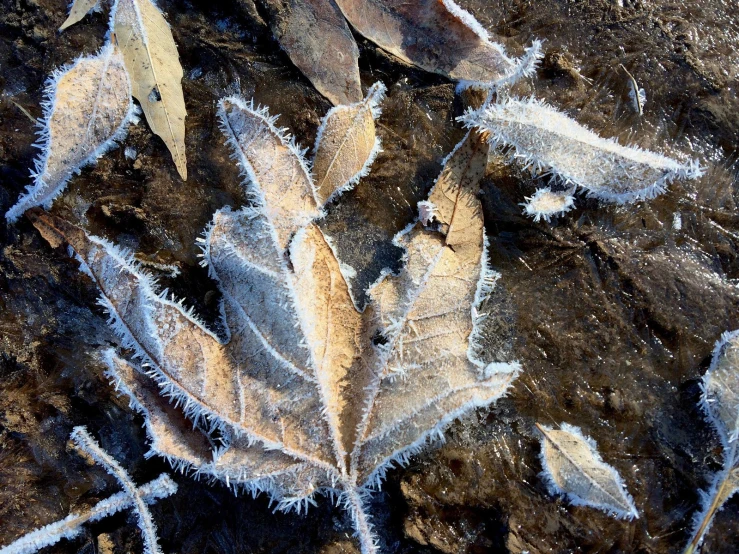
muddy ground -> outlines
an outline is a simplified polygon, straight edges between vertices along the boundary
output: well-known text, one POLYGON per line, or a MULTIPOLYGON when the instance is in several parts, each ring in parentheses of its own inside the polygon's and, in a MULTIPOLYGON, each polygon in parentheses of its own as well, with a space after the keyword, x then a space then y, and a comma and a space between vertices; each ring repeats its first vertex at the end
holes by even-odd
MULTIPOLYGON (((417 456, 408 468, 393 471, 372 507, 385 552, 599 552, 677 553, 687 540, 699 493, 721 462, 720 443, 698 410, 699 384, 720 333, 739 327, 739 225, 735 164, 739 133, 739 10, 733 0, 676 3, 662 0, 459 0, 517 55, 534 37, 544 39, 547 54, 537 75, 518 88, 553 103, 600 133, 671 153, 700 158, 710 168, 700 181, 675 184, 657 200, 617 208, 579 196, 576 209, 549 224, 524 218, 519 203, 542 184, 492 155, 481 193, 493 267, 503 275, 487 309, 493 314, 485 334, 489 359, 519 359, 525 370, 506 399, 453 425, 444 445, 417 456), (619 470, 640 511, 640 519, 626 523, 548 495, 540 478, 535 422, 576 424, 597 441, 603 458, 619 470), (628 109, 626 78, 618 64, 627 67, 649 97, 642 118, 628 109)), ((214 118, 216 101, 234 91, 267 105, 305 146, 313 143, 319 119, 331 106, 294 67, 273 38, 264 6, 249 0, 159 0, 171 23, 184 69, 189 180, 182 183, 162 142, 141 122, 117 148, 73 180, 52 211, 135 251, 146 264, 174 264, 182 275, 162 280, 208 320, 216 316, 219 292, 198 263, 195 241, 217 208, 246 201, 214 118), (137 151, 132 160, 124 155, 124 146, 137 151)), ((100 468, 87 465, 67 444, 72 426, 85 424, 141 484, 169 468, 163 461, 143 458, 147 449, 141 421, 107 383, 94 352, 117 341, 107 327, 93 287, 62 249, 51 249, 25 219, 11 227, 0 223, 0 545, 112 494, 118 487, 100 468)), ((368 178, 334 205, 323 227, 338 240, 341 255, 358 270, 357 291, 373 281, 382 267, 398 265, 398 253, 389 240, 414 217, 416 202, 426 196, 443 158, 462 135, 453 118, 462 112, 452 82, 401 64, 358 36, 363 87, 381 79, 389 89, 379 130, 385 148, 368 178)), ((66 0, 0 0, 0 211, 5 212, 27 184, 35 151, 33 118, 40 117, 44 79, 57 67, 102 46, 108 12, 94 14, 60 35, 56 30, 66 17, 66 0)), ((266 498, 236 498, 226 488, 176 476, 181 492, 152 507, 165 553, 356 553, 347 516, 324 501, 305 516, 273 514, 266 498)), ((119 515, 87 528, 81 537, 45 550, 49 552, 141 552, 142 544, 132 516, 119 515)), ((739 499, 733 499, 717 517, 703 552, 739 553, 739 499)))

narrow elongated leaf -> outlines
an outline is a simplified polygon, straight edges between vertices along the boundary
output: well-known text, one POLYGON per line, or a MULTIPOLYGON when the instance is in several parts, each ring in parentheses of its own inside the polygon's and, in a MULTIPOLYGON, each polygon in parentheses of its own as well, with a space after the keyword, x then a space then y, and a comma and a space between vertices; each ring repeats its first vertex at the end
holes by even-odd
POLYGON ((541 476, 546 483, 551 494, 564 494, 573 505, 590 506, 611 513, 617 517, 629 519, 638 518, 638 513, 631 497, 627 491, 622 479, 616 470, 601 459, 594 441, 583 435, 579 428, 564 423, 559 430, 536 424, 542 435, 540 456, 543 468, 541 476))
MULTIPOLYGON (((730 333, 726 333, 716 345, 711 365, 704 377, 702 385, 703 392, 702 403, 703 408, 722 440, 725 450, 729 452, 732 446, 739 441, 739 330, 730 333)), ((738 463, 739 459, 732 459, 732 465, 738 463)))
POLYGON ((479 85, 488 86, 512 81, 532 71, 539 56, 540 45, 537 41, 524 58, 518 62, 509 58, 501 45, 491 41, 486 31, 472 15, 461 8, 452 0, 422 0, 415 2, 398 2, 394 0, 335 0, 347 19, 358 32, 388 52, 406 62, 459 81, 464 85, 479 85))
POLYGON ((368 174, 370 168, 381 148, 380 140, 375 131, 375 120, 380 114, 380 106, 387 88, 379 81, 370 88, 364 100, 355 104, 338 106, 329 111, 323 119, 317 135, 313 168, 319 202, 323 204, 356 185, 362 177, 368 174))
POLYGON ((582 187, 592 195, 604 200, 622 203, 658 196, 673 179, 693 179, 702 176, 702 170, 696 162, 683 163, 665 156, 635 147, 624 146, 612 139, 604 139, 554 108, 534 99, 524 100, 509 98, 482 111, 470 111, 459 119, 470 127, 475 126, 490 133, 491 144, 512 147, 513 157, 528 166, 534 166, 539 172, 550 171, 566 183, 582 187))
POLYGON ((38 146, 41 150, 33 172, 34 182, 6 214, 8 221, 16 221, 29 207, 40 206, 48 209, 54 200, 64 189, 69 179, 82 168, 93 163, 126 135, 128 124, 135 110, 131 100, 131 85, 120 51, 110 43, 95 56, 80 58, 71 65, 57 70, 48 81, 38 146))
POLYGON ((176 46, 170 28, 161 11, 149 0, 117 0, 111 18, 111 25, 124 57, 125 63, 132 80, 132 93, 141 105, 148 123, 153 132, 162 138, 170 152, 181 177, 186 181, 187 173, 185 146, 185 124, 186 110, 181 82, 183 75, 176 46))
POLYGON ((692 554, 702 542, 711 525, 716 512, 720 510, 726 501, 739 490, 739 331, 725 332, 716 344, 711 365, 704 376, 702 384, 703 393, 701 403, 708 419, 717 431, 723 446, 723 469, 716 474, 708 491, 702 494, 702 508, 694 517, 694 528, 691 539, 684 554, 692 554))
POLYGON ((85 15, 99 7, 99 0, 74 0, 67 18, 60 27, 58 31, 62 31, 78 22, 85 17, 85 15))
POLYGON ((292 61, 320 92, 336 106, 359 102, 362 98, 358 64, 358 48, 345 19, 333 0, 290 0, 286 2, 272 0, 268 3, 276 12, 273 27, 276 37, 292 61))

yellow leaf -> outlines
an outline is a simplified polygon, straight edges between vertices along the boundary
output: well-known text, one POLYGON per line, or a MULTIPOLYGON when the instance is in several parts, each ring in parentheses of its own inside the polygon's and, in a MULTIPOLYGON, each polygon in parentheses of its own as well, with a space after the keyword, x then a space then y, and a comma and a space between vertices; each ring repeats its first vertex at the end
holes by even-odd
POLYGON ((132 79, 132 94, 141 104, 147 121, 153 132, 162 138, 170 152, 181 177, 186 181, 187 175, 185 144, 185 124, 186 110, 181 82, 183 75, 176 46, 169 26, 160 10, 149 0, 119 0, 113 18, 115 35, 124 57, 126 66, 132 79))

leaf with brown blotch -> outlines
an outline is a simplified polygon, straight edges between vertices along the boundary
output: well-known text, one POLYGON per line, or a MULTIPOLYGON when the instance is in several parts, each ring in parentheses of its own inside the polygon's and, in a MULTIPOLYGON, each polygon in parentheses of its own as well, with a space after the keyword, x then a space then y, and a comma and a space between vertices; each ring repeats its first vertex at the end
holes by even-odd
POLYGON ((335 0, 346 18, 358 32, 388 52, 409 63, 431 72, 437 73, 458 81, 464 86, 480 86, 487 87, 514 81, 532 71, 540 55, 540 43, 536 41, 523 59, 516 61, 508 57, 501 45, 491 41, 486 31, 469 12, 465 11, 452 0, 420 0, 416 2, 398 2, 394 0, 335 0))
POLYGON ((153 132, 162 138, 170 152, 182 180, 187 180, 187 169, 185 147, 185 124, 186 110, 181 82, 183 74, 176 45, 170 28, 161 11, 149 0, 117 0, 111 15, 111 27, 123 55, 125 63, 132 80, 132 93, 141 105, 148 123, 153 132))
POLYGON ((99 0, 74 0, 71 7, 67 18, 60 27, 58 31, 62 31, 83 19, 89 12, 93 11, 97 8, 99 8, 99 0))
POLYGON ((336 106, 359 102, 362 98, 358 64, 358 48, 345 19, 333 0, 290 0, 286 2, 271 0, 267 4, 275 12, 273 30, 280 44, 292 61, 311 82, 317 90, 336 106))
POLYGON ((723 468, 714 477, 708 491, 701 494, 702 509, 694 516, 694 528, 691 539, 683 554, 692 554, 701 544, 712 523, 714 516, 723 506, 726 501, 739 491, 739 331, 731 331, 723 334, 720 340, 716 343, 711 364, 703 379, 701 405, 708 419, 717 431, 723 447, 723 468))
POLYGON ((329 111, 323 119, 317 135, 313 165, 313 170, 319 202, 325 204, 343 192, 354 187, 362 177, 366 176, 377 155, 381 150, 381 144, 375 129, 375 120, 380 116, 380 106, 387 88, 380 82, 376 82, 369 90, 364 100, 350 105, 337 106, 329 111))
POLYGON ((64 237, 100 289, 114 329, 142 362, 141 367, 110 352, 104 356, 110 377, 146 418, 152 451, 181 468, 220 479, 235 489, 268 493, 282 510, 308 508, 317 493, 336 495, 351 515, 363 554, 378 552, 366 504, 367 492, 382 481, 388 468, 405 462, 429 441, 439 437, 451 421, 477 407, 490 405, 503 395, 521 368, 515 363, 484 363, 475 349, 483 317, 478 312, 496 277, 488 268, 482 209, 476 196, 488 145, 474 133, 450 158, 435 190, 453 200, 439 210, 440 218, 451 212, 445 233, 416 223, 395 238, 407 251, 405 269, 396 277, 387 277, 370 291, 371 303, 363 315, 354 307, 340 264, 314 220, 322 214, 323 202, 317 199, 302 153, 265 111, 234 97, 222 101, 218 112, 225 133, 244 174, 246 189, 254 202, 252 207, 217 211, 203 241, 204 259, 223 296, 223 318, 228 337, 220 340, 179 304, 158 293, 155 283, 124 251, 67 223, 44 214, 32 216, 45 237, 64 237), (206 435, 215 427, 224 439, 223 448, 210 448, 206 435))
POLYGON ((44 116, 40 123, 39 140, 37 145, 41 150, 32 173, 34 182, 6 214, 6 219, 11 222, 15 221, 28 209, 35 206, 50 207, 53 201, 64 189, 69 179, 83 167, 95 163, 97 159, 117 144, 127 134, 127 127, 135 111, 131 98, 131 85, 120 51, 110 43, 94 56, 80 58, 71 65, 55 71, 48 81, 44 104, 44 116))
POLYGON ((564 494, 574 506, 589 506, 602 510, 620 518, 631 519, 638 518, 638 513, 631 497, 627 491, 622 479, 616 470, 601 459, 594 441, 583 435, 579 428, 564 423, 559 430, 536 424, 542 434, 540 459, 543 467, 542 478, 548 486, 550 494, 564 494))

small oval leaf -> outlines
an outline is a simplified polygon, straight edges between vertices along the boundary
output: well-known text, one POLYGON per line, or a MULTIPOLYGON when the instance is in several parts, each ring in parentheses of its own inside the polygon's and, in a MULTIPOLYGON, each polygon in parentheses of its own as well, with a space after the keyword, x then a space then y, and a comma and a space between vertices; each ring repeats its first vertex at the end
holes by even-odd
POLYGON ((365 99, 355 104, 339 106, 330 110, 323 119, 317 135, 313 168, 319 203, 325 204, 336 196, 353 187, 361 178, 369 173, 369 169, 380 150, 380 139, 376 136, 375 120, 380 114, 379 104, 383 101, 386 87, 379 81, 370 88, 365 99))
POLYGON ((267 3, 276 13, 274 19, 273 30, 280 44, 292 61, 311 82, 319 92, 335 105, 348 104, 361 101, 362 95, 358 64, 359 51, 357 45, 341 12, 333 0, 291 0, 287 2, 271 0, 267 3))
POLYGON ((542 434, 540 459, 544 470, 540 475, 547 485, 551 494, 564 494, 572 504, 590 506, 612 514, 617 517, 627 519, 638 518, 638 513, 621 477, 613 467, 603 462, 597 450, 597 446, 593 440, 583 435, 580 428, 564 424, 557 430, 536 423, 536 426, 542 434))

